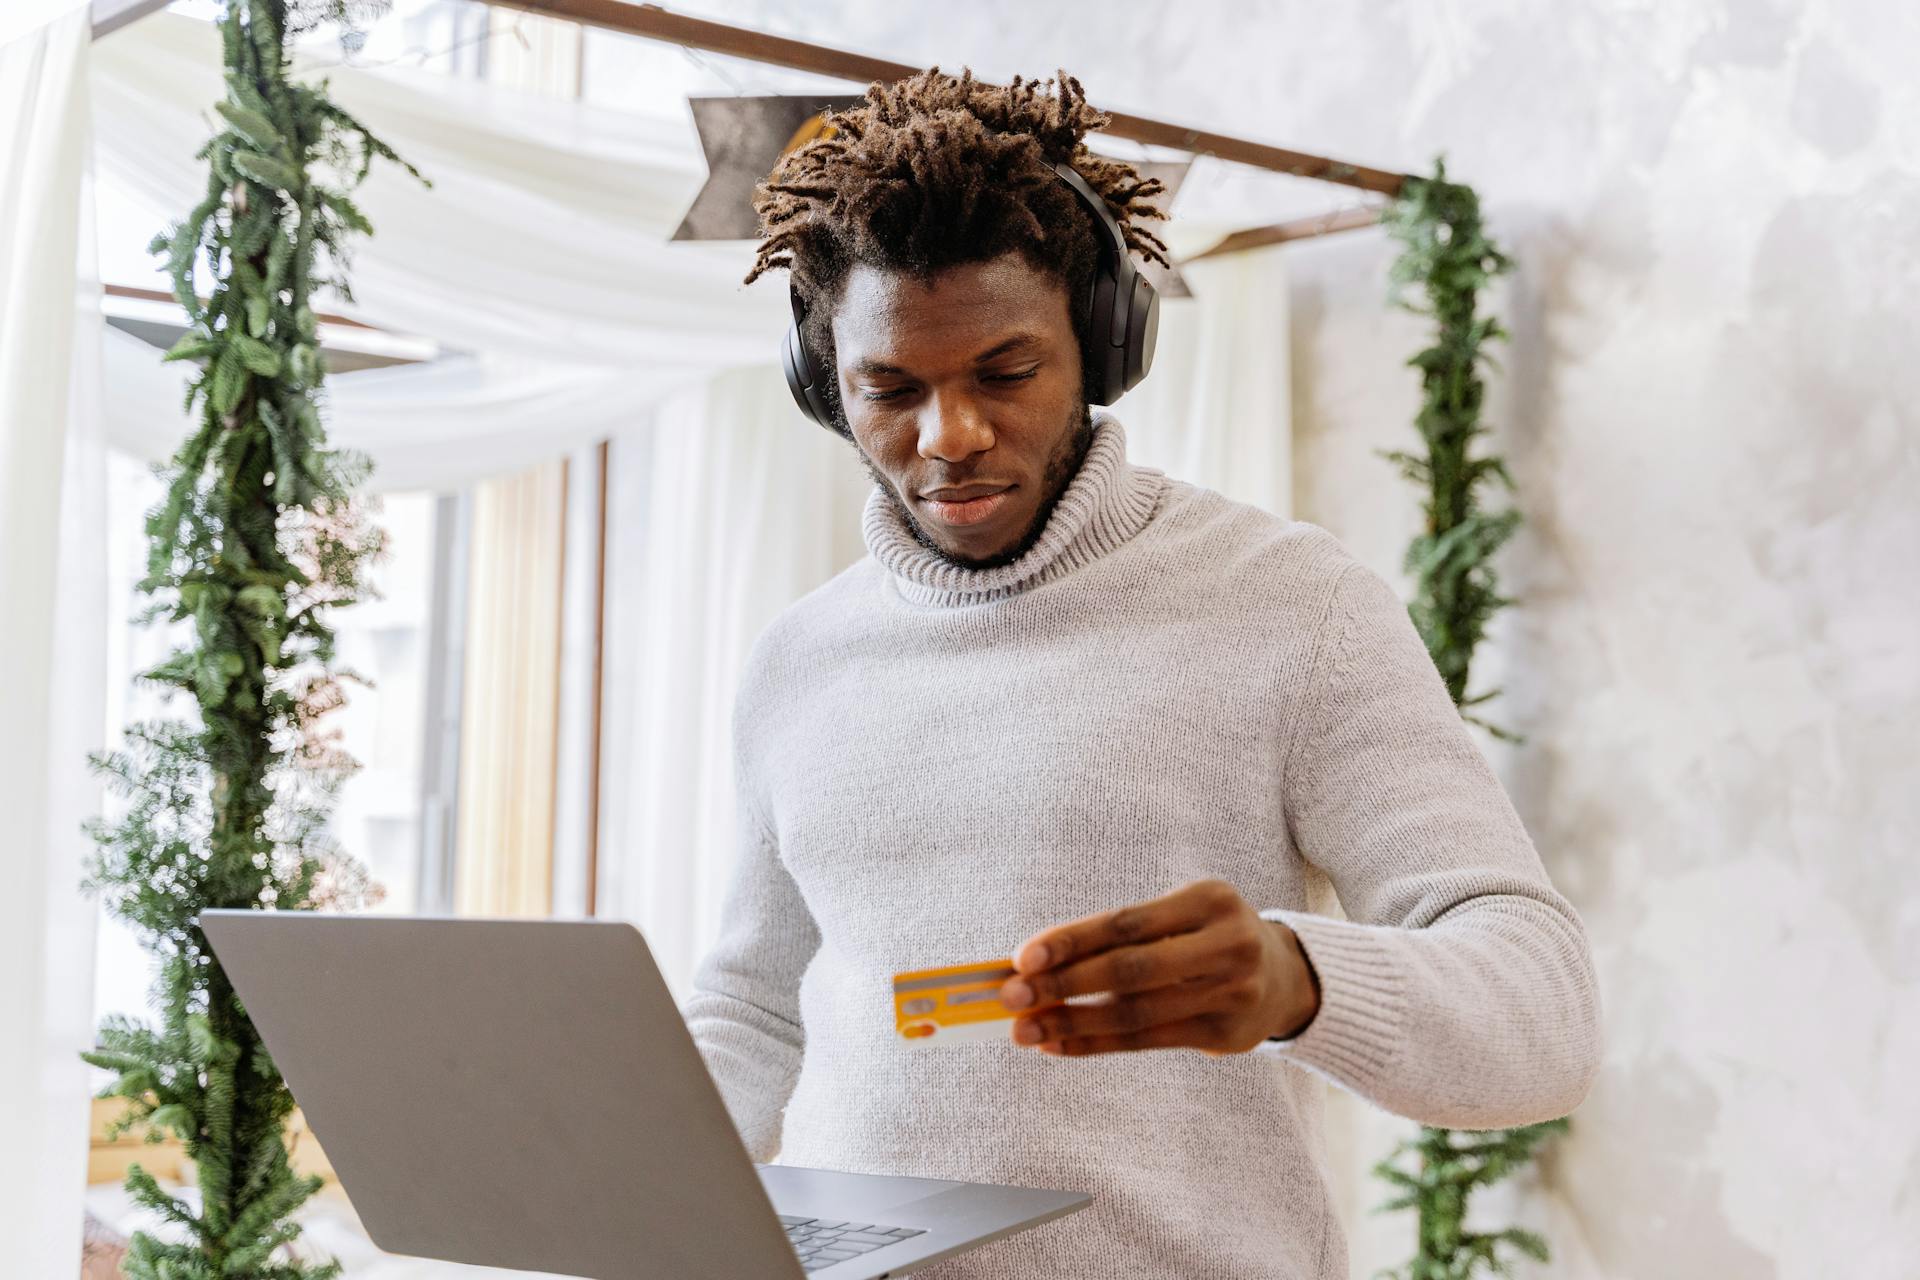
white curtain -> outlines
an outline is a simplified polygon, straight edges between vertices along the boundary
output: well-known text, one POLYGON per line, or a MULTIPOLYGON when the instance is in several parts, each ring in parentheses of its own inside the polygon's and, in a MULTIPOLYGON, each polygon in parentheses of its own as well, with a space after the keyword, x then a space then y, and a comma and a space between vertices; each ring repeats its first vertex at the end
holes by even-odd
POLYGON ((11 1147, 0 1167, 0 1230, 12 1274, 66 1277, 78 1272, 88 1125, 88 1071, 76 1054, 91 1043, 93 904, 78 891, 88 846, 78 824, 96 809, 98 793, 85 765, 85 752, 101 745, 105 584, 98 540, 102 475, 98 434, 99 314, 93 259, 86 82, 90 29, 84 2, 10 5, 0 27, 0 305, 0 663, 0 806, 7 832, 0 845, 0 973, 0 1127, 11 1147))
MULTIPOLYGON (((1288 287, 1284 246, 1271 246, 1191 263, 1180 268, 1193 297, 1164 300, 1154 365, 1150 375, 1112 407, 1115 415, 1126 427, 1131 458, 1287 518, 1292 512, 1291 433, 1288 287)), ((1214 244, 1235 227, 1174 221, 1157 230, 1176 258, 1214 244)))
MULTIPOLYGON (((559 368, 505 358, 487 360, 464 357, 419 366, 373 369, 329 377, 325 384, 325 421, 329 445, 366 452, 376 464, 369 491, 451 490, 479 480, 510 473, 619 432, 640 420, 652 398, 643 383, 612 373, 559 368)), ((104 430, 111 447, 149 462, 166 461, 194 425, 179 409, 191 370, 182 363, 160 364, 155 347, 113 327, 105 331, 106 388, 104 430)))
MULTIPOLYGON (((743 243, 667 240, 704 180, 705 164, 689 119, 643 115, 426 72, 326 68, 332 96, 434 180, 430 190, 392 164, 378 163, 356 197, 376 232, 355 242, 351 271, 356 307, 325 295, 320 306, 438 342, 451 356, 437 362, 344 374, 328 380, 330 440, 375 458, 374 488, 448 487, 552 458, 636 426, 665 398, 727 368, 764 363, 788 319, 783 286, 778 278, 741 286, 752 255, 743 243)), ((192 206, 204 185, 204 164, 191 158, 210 133, 210 104, 222 96, 217 32, 208 22, 162 12, 116 35, 96 49, 91 89, 98 122, 103 216, 128 229, 107 246, 109 279, 165 289, 142 247, 150 234, 192 206)), ((159 364, 156 349, 116 333, 109 344, 109 436, 115 446, 156 461, 169 455, 187 428, 177 409, 184 370, 159 364)), ((297 57, 295 74, 319 76, 297 57)))
POLYGON ((739 672, 751 642, 774 613, 861 555, 856 522, 868 485, 847 445, 799 416, 778 370, 765 366, 728 372, 666 402, 642 429, 616 440, 610 450, 607 601, 598 912, 638 923, 678 998, 694 965, 717 932, 721 899, 732 859, 730 717, 739 672))

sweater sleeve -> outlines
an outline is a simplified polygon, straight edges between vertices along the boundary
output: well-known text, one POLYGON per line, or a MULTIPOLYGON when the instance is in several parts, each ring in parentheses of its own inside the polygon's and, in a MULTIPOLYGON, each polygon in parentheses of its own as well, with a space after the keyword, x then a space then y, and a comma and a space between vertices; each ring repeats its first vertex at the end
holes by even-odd
POLYGON ((1337 580, 1314 668, 1318 700, 1295 733, 1284 780, 1287 823, 1300 855, 1328 873, 1348 920, 1285 909, 1258 912, 1293 928, 1321 983, 1321 1007, 1305 1029, 1290 1039, 1265 1042, 1251 1052, 1292 1061, 1393 1113, 1428 1125, 1465 1129, 1509 1127, 1558 1117, 1572 1111, 1588 1093, 1601 1056, 1599 993, 1586 931, 1574 909, 1554 888, 1510 800, 1466 727, 1402 602, 1379 575, 1356 561, 1337 580))
POLYGON ((778 853, 776 839, 741 788, 736 806, 737 855, 724 902, 720 936, 698 965, 692 980, 693 991, 680 1010, 753 1160, 768 1163, 778 1151, 783 1114, 801 1066, 805 1042, 798 998, 800 979, 819 946, 818 926, 778 853))

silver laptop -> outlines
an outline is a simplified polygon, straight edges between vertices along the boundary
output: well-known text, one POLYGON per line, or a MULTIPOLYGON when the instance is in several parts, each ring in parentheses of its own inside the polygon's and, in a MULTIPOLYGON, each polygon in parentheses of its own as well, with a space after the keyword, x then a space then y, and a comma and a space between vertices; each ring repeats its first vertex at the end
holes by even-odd
POLYGON ((739 1280, 816 1275, 825 1280, 872 1280, 901 1274, 1080 1209, 1092 1201, 1085 1193, 753 1163, 640 932, 627 923, 449 919, 239 910, 204 912, 201 926, 375 1244, 388 1252, 607 1280, 739 1280))

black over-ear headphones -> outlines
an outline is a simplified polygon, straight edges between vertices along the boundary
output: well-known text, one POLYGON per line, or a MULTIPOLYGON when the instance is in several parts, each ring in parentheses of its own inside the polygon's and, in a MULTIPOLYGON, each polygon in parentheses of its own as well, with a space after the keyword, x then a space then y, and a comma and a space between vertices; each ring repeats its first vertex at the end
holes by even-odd
MULTIPOLYGON (((1088 380, 1091 404, 1110 405, 1144 378, 1151 366, 1157 340, 1159 294, 1129 257, 1120 225, 1097 194, 1069 164, 1053 164, 1054 170, 1095 217, 1101 255, 1087 295, 1081 300, 1088 343, 1082 357, 1091 363, 1088 380)), ((806 307, 790 283, 789 292, 793 319, 783 344, 783 365, 787 383, 799 409, 807 417, 837 434, 829 408, 824 383, 826 376, 807 349, 801 332, 806 307)))

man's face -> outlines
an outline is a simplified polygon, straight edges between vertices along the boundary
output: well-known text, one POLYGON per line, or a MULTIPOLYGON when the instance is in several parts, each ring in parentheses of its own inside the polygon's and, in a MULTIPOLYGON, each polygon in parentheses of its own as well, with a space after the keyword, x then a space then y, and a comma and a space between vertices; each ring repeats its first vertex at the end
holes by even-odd
POLYGON ((1080 350, 1069 315, 1067 289, 1012 252, 990 261, 949 268, 927 287, 902 274, 856 264, 833 320, 839 394, 854 440, 875 479, 894 501, 922 543, 953 562, 980 568, 1013 560, 1036 540, 1054 503, 1080 463, 1093 431, 1083 392, 1080 350))

